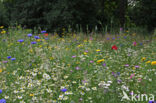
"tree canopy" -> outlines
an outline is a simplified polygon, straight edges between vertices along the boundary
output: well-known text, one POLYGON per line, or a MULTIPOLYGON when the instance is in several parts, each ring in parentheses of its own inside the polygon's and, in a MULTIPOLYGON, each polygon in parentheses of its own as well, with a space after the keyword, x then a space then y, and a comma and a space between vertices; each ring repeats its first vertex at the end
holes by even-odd
POLYGON ((87 28, 90 30, 95 29, 93 28, 98 27, 100 31, 102 28, 106 26, 111 27, 126 27, 131 25, 131 23, 135 24, 137 26, 144 26, 148 28, 150 30, 155 29, 156 25, 153 21, 155 21, 156 15, 156 1, 154 0, 45 0, 1 0, 0 5, 0 25, 12 25, 19 24, 28 28, 41 27, 39 28, 45 29, 51 32, 60 28, 70 26, 73 30, 81 26, 85 32, 87 28))

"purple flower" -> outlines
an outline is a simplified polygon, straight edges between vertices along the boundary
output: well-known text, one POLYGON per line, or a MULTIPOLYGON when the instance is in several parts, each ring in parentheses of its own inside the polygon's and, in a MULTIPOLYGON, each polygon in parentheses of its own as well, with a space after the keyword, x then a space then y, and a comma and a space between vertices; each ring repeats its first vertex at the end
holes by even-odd
POLYGON ((124 40, 125 39, 128 37, 124 36, 124 40))
POLYGON ((114 37, 111 39, 115 40, 115 37, 114 37))
POLYGON ((25 41, 23 39, 19 39, 21 40, 19 40, 17 41, 21 43, 25 41))
POLYGON ((1 95, 2 91, 0 88, 0 93, 1 95))
POLYGON ((80 98, 79 101, 82 101, 84 99, 80 98))
POLYGON ((0 103, 6 103, 6 100, 4 99, 0 99, 0 103))
POLYGON ((3 63, 8 63, 8 61, 3 61, 3 63))
POLYGON ((104 63, 103 65, 105 68, 106 64, 106 63, 104 63))
POLYGON ((91 38, 90 36, 90 40, 93 40, 92 36, 91 38))
POLYGON ((11 58, 12 61, 16 60, 16 58, 11 58))
POLYGON ((75 58, 77 56, 72 56, 72 58, 75 58))
POLYGON ((37 36, 34 36, 35 39, 39 39, 41 37, 37 36))
POLYGON ((82 83, 87 83, 87 81, 86 80, 82 80, 82 83))
POLYGON ((95 61, 90 61, 90 63, 93 63, 95 61))
POLYGON ((12 58, 10 57, 12 56, 7 56, 8 59, 12 58))
POLYGON ((130 66, 128 65, 130 64, 125 64, 126 67, 130 66))
POLYGON ((81 68, 77 67, 74 69, 78 70, 81 68))
POLYGON ((117 72, 117 75, 120 75, 120 72, 117 72))
POLYGON ((41 33, 46 33, 46 31, 41 31, 41 33))
POLYGON ((106 39, 109 40, 109 38, 106 39))
POLYGON ((31 43, 31 44, 35 44, 38 43, 34 41, 32 42, 31 43))
POLYGON ((88 53, 88 50, 85 50, 86 53, 88 53))
POLYGON ((63 92, 66 92, 67 90, 68 89, 64 88, 60 90, 63 92))
POLYGON ((117 83, 121 83, 123 81, 121 80, 117 80, 117 83))
POLYGON ((31 34, 27 34, 28 37, 31 37, 33 35, 31 34))
POLYGON ((123 28, 121 26, 120 31, 123 31, 123 28))
POLYGON ((131 92, 130 95, 133 95, 135 93, 131 92))
POLYGON ((135 68, 139 68, 138 64, 137 66, 136 64, 135 68))

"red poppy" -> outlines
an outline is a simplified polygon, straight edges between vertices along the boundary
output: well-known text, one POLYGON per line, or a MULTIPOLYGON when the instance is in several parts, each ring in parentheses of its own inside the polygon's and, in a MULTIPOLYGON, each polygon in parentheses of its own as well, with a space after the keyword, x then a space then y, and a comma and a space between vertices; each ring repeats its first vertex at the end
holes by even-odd
POLYGON ((113 45, 112 48, 112 50, 117 50, 119 48, 115 45, 113 45))
POLYGON ((48 36, 48 33, 45 33, 44 36, 48 36))

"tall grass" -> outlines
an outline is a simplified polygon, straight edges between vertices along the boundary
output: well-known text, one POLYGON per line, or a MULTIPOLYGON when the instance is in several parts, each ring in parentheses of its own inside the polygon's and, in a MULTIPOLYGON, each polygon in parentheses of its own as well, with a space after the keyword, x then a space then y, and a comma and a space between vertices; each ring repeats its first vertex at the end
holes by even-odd
MULTIPOLYGON (((0 98, 5 98, 8 103, 77 103, 135 103, 135 101, 126 101, 128 100, 121 101, 123 95, 121 91, 125 91, 130 97, 130 93, 133 92, 136 94, 154 94, 156 97, 156 78, 155 80, 156 72, 156 65, 151 65, 151 61, 156 61, 156 40, 154 39, 148 42, 149 38, 142 38, 141 36, 127 31, 120 34, 113 35, 109 34, 105 35, 95 35, 93 32, 92 35, 85 35, 81 32, 77 34, 72 34, 72 36, 66 36, 63 38, 59 38, 57 34, 53 35, 44 36, 44 34, 33 34, 31 38, 26 35, 30 33, 30 30, 23 30, 19 27, 20 28, 9 29, 8 34, 0 34, 0 69, 2 70, 0 73, 0 88, 3 92, 0 96, 0 98), (113 50, 112 47, 114 44, 117 48, 117 50, 113 50), (38 35, 40 39, 36 39, 33 37, 38 35), (19 40, 23 39, 23 42, 19 42, 19 40), (32 42, 36 42, 36 44, 31 44, 32 42), (8 56, 12 56, 9 60, 8 56), (13 60, 14 57, 17 60, 13 60), (136 44, 135 46, 134 41, 136 44)), ((146 103, 149 101, 142 101, 142 103, 146 103)))

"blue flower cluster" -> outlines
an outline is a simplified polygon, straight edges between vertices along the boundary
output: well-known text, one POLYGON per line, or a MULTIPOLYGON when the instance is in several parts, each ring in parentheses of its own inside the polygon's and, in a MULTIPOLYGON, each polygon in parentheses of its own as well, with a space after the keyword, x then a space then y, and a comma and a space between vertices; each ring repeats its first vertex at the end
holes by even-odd
MULTIPOLYGON (((0 103, 6 103, 6 100, 4 99, 0 99, 0 103)), ((0 93, 1 95, 2 91, 0 88, 0 93)))

